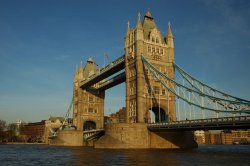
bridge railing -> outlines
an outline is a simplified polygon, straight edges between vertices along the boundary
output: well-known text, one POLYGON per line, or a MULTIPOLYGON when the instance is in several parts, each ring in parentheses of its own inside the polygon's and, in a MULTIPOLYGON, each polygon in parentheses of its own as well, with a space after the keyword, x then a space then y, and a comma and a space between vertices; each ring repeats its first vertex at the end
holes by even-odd
POLYGON ((95 132, 104 131, 104 129, 93 129, 95 130, 91 130, 83 131, 84 135, 86 133, 94 133, 95 132))
POLYGON ((107 85, 116 81, 117 80, 119 80, 125 78, 125 72, 124 72, 120 74, 111 79, 104 82, 100 84, 98 88, 96 89, 100 89, 107 85))
POLYGON ((104 133, 106 131, 103 129, 96 129, 92 130, 84 131, 83 134, 84 134, 83 137, 85 141, 89 141, 100 138, 104 133))
POLYGON ((249 122, 250 120, 250 116, 238 116, 236 117, 227 117, 217 118, 201 119, 191 120, 175 121, 171 122, 157 123, 150 123, 146 125, 148 126, 152 126, 150 127, 157 126, 174 125, 179 125, 194 124, 198 124, 215 123, 232 122, 249 122))

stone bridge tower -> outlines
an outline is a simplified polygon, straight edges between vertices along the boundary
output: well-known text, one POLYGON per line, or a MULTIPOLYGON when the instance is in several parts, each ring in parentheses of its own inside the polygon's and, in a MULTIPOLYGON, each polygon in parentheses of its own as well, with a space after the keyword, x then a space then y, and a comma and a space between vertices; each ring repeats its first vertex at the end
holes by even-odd
POLYGON ((125 50, 126 90, 126 101, 127 123, 142 123, 153 122, 174 121, 176 120, 175 105, 175 96, 167 91, 150 73, 144 65, 141 59, 142 54, 146 57, 148 61, 156 67, 160 71, 168 75, 174 79, 174 69, 173 65, 174 57, 174 41, 171 29, 170 22, 168 25, 168 33, 163 37, 156 25, 150 11, 147 10, 142 23, 140 19, 140 14, 138 14, 138 19, 136 27, 134 29, 130 27, 129 22, 125 38, 125 50))
MULTIPOLYGON (((77 128, 77 130, 82 130, 99 129, 104 127, 104 101, 105 93, 104 91, 100 92, 100 91, 91 90, 91 88, 84 90, 80 88, 80 82, 86 79, 91 76, 95 73, 99 71, 98 67, 91 58, 89 58, 83 70, 82 63, 82 61, 80 67, 81 68, 76 67, 76 69, 74 77, 74 104, 73 123, 77 128)), ((98 86, 96 83, 94 86, 98 86)))

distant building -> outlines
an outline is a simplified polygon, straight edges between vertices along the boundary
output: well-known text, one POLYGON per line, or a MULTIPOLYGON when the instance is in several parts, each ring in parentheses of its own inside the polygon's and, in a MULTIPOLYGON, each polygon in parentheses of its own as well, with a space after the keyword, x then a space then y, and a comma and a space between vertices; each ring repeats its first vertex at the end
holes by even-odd
POLYGON ((24 138, 25 142, 45 142, 44 134, 45 132, 45 120, 40 121, 42 122, 27 123, 29 124, 23 125, 20 129, 20 136, 22 136, 24 138))
POLYGON ((198 144, 205 144, 205 132, 202 130, 198 130, 194 132, 195 139, 198 144))
POLYGON ((205 132, 205 144, 231 144, 235 143, 240 144, 250 144, 250 130, 225 130, 218 133, 212 133, 208 131, 205 132))
POLYGON ((112 113, 111 115, 107 117, 107 123, 126 123, 126 108, 124 107, 122 108, 118 111, 116 113, 112 113))

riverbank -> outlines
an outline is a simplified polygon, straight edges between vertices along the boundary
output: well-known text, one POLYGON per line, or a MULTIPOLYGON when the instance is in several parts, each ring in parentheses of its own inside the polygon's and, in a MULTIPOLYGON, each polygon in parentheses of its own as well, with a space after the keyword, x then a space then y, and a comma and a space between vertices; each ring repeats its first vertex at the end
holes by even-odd
POLYGON ((38 144, 36 145, 45 145, 45 143, 32 143, 18 142, 9 142, 5 143, 2 144, 17 144, 19 145, 20 143, 20 145, 25 144, 29 144, 34 145, 38 144))

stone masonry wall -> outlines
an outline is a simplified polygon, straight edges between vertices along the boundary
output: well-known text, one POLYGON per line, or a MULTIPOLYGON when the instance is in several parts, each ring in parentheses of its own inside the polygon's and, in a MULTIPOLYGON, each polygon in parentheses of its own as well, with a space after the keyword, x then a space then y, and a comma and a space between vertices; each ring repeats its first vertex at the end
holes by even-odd
POLYGON ((58 136, 56 138, 52 139, 51 139, 49 144, 51 145, 60 146, 83 146, 83 132, 81 131, 60 131, 59 133, 58 131, 58 136))
POLYGON ((154 148, 159 148, 163 149, 174 148, 193 148, 197 147, 197 144, 194 140, 194 136, 192 132, 149 132, 145 124, 141 123, 134 123, 130 124, 111 124, 105 127, 105 135, 95 142, 95 148, 102 148, 125 149, 129 149, 154 148))

